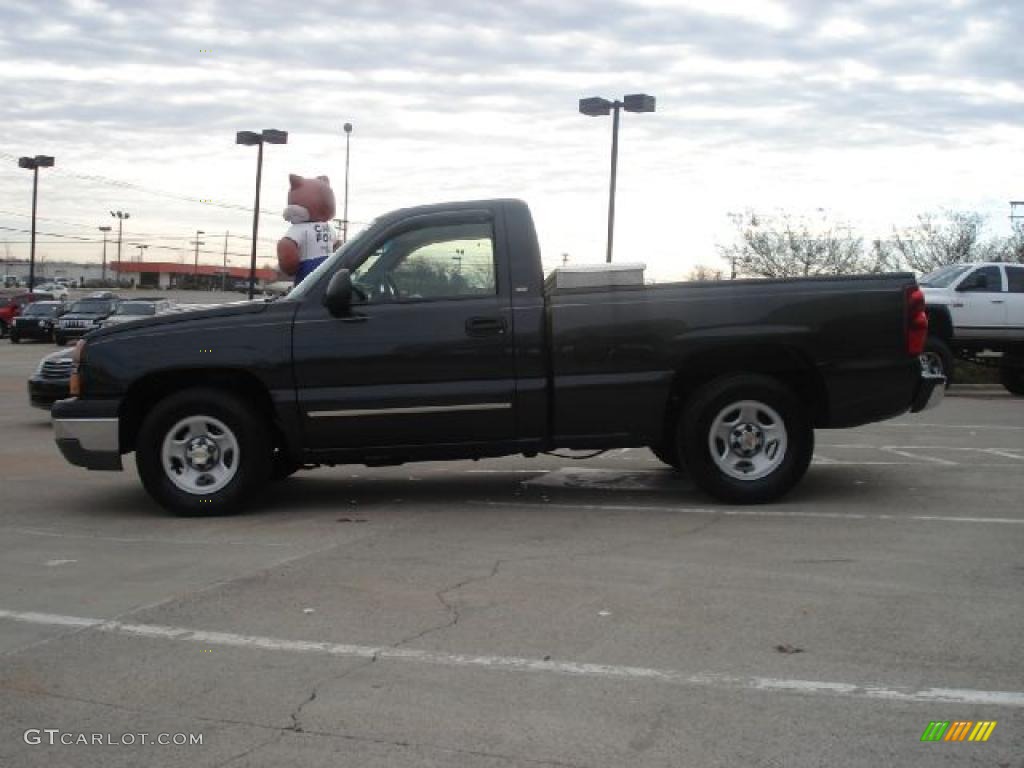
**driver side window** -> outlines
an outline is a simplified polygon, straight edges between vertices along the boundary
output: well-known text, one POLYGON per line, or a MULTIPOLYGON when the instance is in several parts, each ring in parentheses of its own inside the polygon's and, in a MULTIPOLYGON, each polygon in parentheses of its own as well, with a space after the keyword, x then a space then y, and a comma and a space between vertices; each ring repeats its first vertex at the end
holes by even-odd
POLYGON ((364 292, 370 303, 451 299, 490 296, 497 294, 492 225, 487 222, 426 227, 401 234, 387 241, 353 272, 353 283, 364 292))

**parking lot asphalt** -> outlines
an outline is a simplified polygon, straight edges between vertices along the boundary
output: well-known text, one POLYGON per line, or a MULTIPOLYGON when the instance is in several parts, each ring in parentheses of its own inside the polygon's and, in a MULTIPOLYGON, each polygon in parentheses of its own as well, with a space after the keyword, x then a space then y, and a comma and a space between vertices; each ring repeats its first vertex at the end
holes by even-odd
POLYGON ((950 397, 936 410, 858 429, 818 433, 815 462, 801 486, 779 504, 732 508, 705 497, 643 449, 616 451, 585 461, 545 457, 309 471, 271 488, 249 513, 236 517, 193 520, 172 518, 147 499, 129 459, 123 473, 91 473, 67 465, 53 446, 47 413, 28 407, 25 380, 50 345, 1 342, 0 355, 0 766, 748 766, 1024 766, 1024 617, 1024 401, 1006 396, 950 397), (997 721, 987 743, 921 742, 930 721, 997 721), (142 745, 140 734, 202 735, 202 745, 142 745), (61 745, 82 735, 111 743, 61 745))

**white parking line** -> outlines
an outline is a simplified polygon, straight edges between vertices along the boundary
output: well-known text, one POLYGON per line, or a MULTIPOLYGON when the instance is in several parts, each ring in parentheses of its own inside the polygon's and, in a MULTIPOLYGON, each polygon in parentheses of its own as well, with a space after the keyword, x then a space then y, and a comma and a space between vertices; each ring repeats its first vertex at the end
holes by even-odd
POLYGON ((934 428, 957 429, 986 430, 1001 430, 1024 431, 1024 426, 996 425, 960 425, 928 423, 888 422, 883 422, 870 425, 872 427, 903 428, 934 428))
POLYGON ((881 446, 880 450, 884 452, 890 453, 912 459, 918 459, 922 461, 929 462, 946 466, 958 466, 957 462, 939 458, 917 454, 899 448, 894 446, 881 446))
POLYGON ((1018 525, 1024 525, 1024 518, 917 515, 900 515, 804 511, 798 510, 779 510, 744 508, 721 508, 678 507, 659 505, 619 505, 540 503, 509 501, 475 500, 466 503, 490 506, 571 509, 578 510, 639 512, 643 511, 747 517, 810 518, 849 520, 878 520, 900 522, 931 522, 1018 525))
POLYGON ((368 646, 297 640, 197 630, 183 627, 124 623, 93 618, 0 610, 0 619, 45 626, 73 627, 141 638, 185 642, 203 645, 251 649, 268 651, 420 663, 438 666, 487 669, 497 671, 556 675, 717 688, 776 692, 785 691, 807 695, 820 695, 923 704, 950 703, 1024 708, 1024 692, 931 687, 916 688, 877 684, 860 684, 815 680, 729 675, 712 672, 687 672, 669 669, 534 659, 522 657, 459 654, 382 646, 368 646))

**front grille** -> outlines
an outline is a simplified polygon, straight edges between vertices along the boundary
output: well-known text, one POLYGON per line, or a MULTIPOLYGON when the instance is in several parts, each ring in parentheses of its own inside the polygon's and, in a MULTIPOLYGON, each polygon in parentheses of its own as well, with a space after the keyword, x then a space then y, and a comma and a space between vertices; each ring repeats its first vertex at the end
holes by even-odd
POLYGON ((41 377, 45 379, 62 379, 69 378, 72 371, 73 363, 71 359, 63 359, 61 360, 47 361, 43 363, 40 373, 41 377))
POLYGON ((82 320, 61 320, 61 328, 84 328, 91 324, 86 321, 82 320))

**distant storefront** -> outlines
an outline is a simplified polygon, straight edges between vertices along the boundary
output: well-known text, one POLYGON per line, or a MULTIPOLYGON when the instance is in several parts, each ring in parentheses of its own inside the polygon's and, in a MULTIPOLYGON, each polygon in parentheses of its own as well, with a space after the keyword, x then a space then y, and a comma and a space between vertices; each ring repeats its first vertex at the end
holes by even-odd
MULTIPOLYGON (((205 265, 190 265, 173 262, 115 262, 110 266, 122 283, 132 281, 137 287, 153 289, 230 290, 248 285, 249 269, 244 267, 221 267, 205 265)), ((262 287, 279 279, 279 274, 275 269, 256 269, 257 286, 262 287)))

